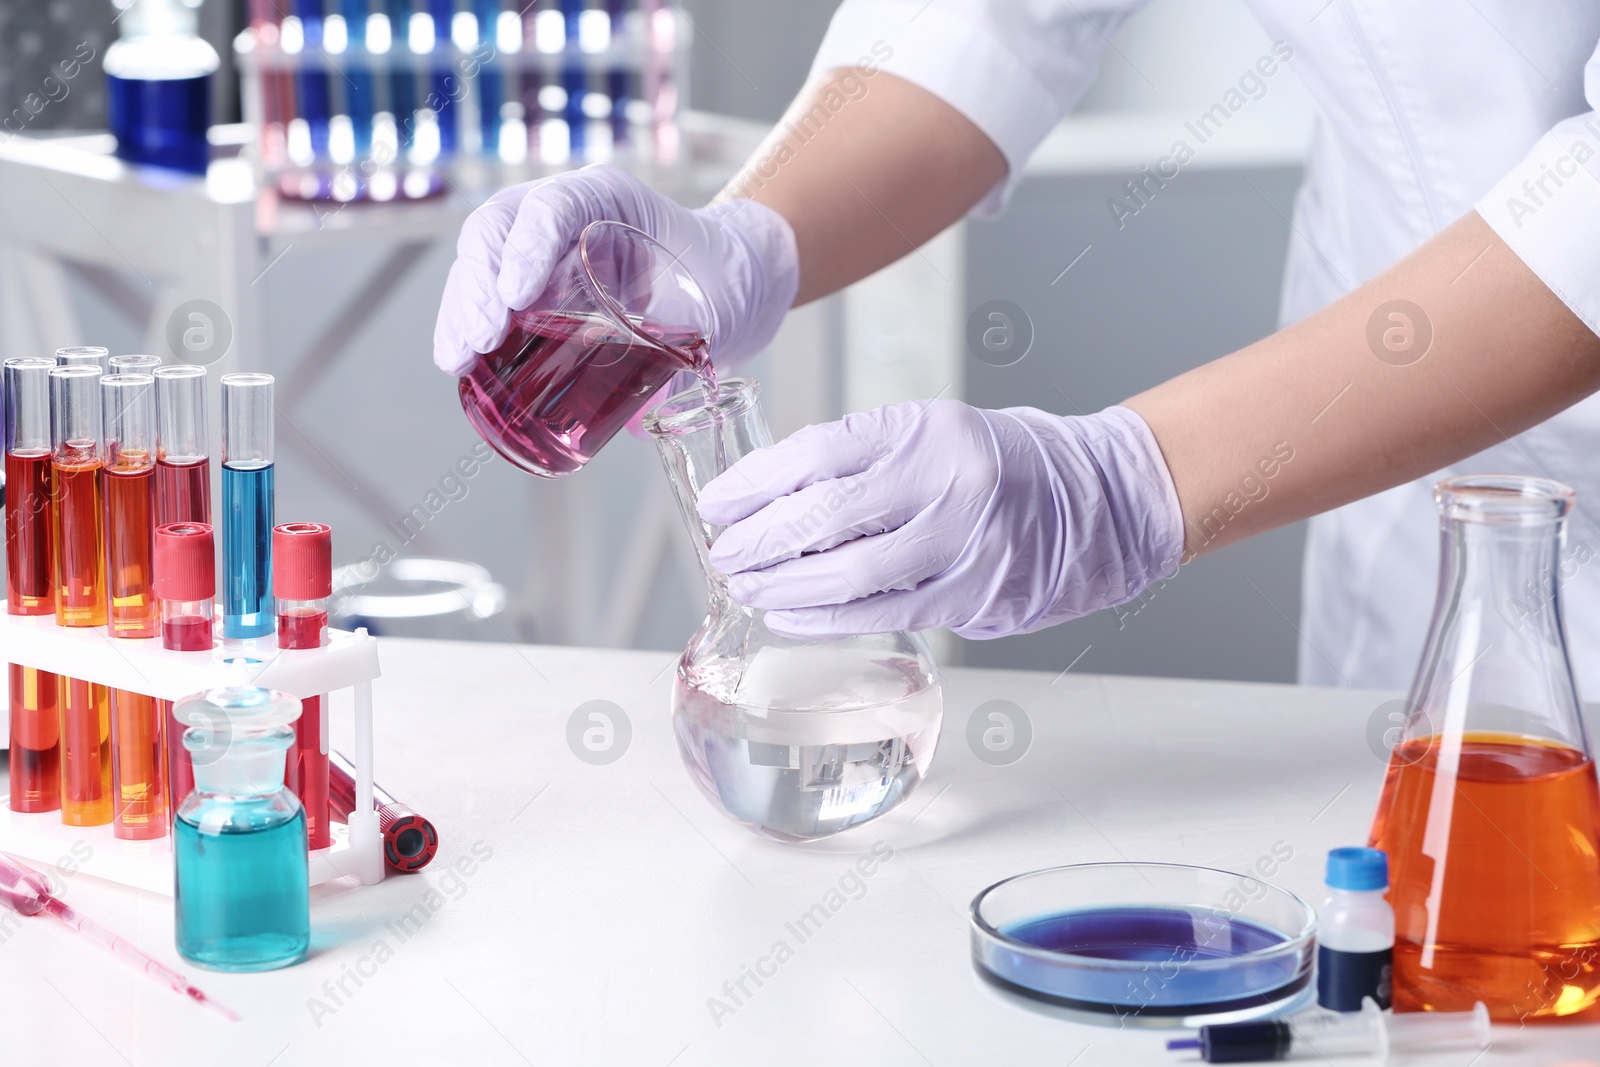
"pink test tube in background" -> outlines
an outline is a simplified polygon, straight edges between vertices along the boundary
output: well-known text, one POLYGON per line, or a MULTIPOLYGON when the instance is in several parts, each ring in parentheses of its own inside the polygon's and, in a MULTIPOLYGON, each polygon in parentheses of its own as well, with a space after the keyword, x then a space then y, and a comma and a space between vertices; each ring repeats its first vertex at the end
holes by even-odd
MULTIPOLYGON (((202 522, 180 522, 156 527, 154 549, 154 591, 161 604, 163 648, 183 652, 210 652, 214 646, 213 629, 215 582, 215 554, 212 526, 202 522)), ((191 756, 182 743, 183 725, 172 716, 173 701, 163 700, 158 703, 166 737, 169 825, 179 806, 194 786, 191 756)))

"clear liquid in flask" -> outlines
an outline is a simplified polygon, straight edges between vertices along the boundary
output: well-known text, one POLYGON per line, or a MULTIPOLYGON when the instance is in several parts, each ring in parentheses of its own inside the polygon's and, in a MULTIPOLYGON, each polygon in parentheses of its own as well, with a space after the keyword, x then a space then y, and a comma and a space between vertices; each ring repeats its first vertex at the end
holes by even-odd
POLYGON ((716 679, 678 673, 673 690, 674 731, 684 760, 703 793, 728 816, 763 836, 789 842, 827 837, 873 819, 902 802, 925 776, 937 745, 942 715, 941 688, 926 676, 926 665, 909 656, 886 655, 882 648, 825 644, 763 649, 744 670, 731 700, 717 694, 727 689, 716 679))

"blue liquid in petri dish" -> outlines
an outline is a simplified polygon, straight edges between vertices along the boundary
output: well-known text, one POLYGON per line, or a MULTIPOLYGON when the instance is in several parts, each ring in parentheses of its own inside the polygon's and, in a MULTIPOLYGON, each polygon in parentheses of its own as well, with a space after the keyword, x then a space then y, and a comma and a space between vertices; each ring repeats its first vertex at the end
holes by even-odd
POLYGON ((1280 1001, 1308 985, 1312 974, 1299 953, 1283 953, 1252 960, 1236 959, 1282 945, 1291 939, 1276 930, 1221 913, 1154 907, 1087 909, 1052 913, 1001 927, 1003 937, 1058 956, 1044 956, 993 944, 984 949, 978 970, 994 985, 1025 996, 1081 1011, 1123 1014, 1176 1015, 1225 1012, 1259 1007, 1280 1001), (1096 961, 1143 965, 1098 967, 1096 961))
MULTIPOLYGON (((247 805, 236 801, 231 807, 229 825, 220 832, 204 832, 181 814, 174 826, 176 937, 179 954, 209 969, 228 971, 256 971, 291 965, 304 957, 309 944, 309 902, 307 842, 304 812, 296 805, 292 817, 282 818, 282 809, 263 798, 256 813, 244 810, 247 805)), ((201 808, 202 822, 208 810, 201 808)))
POLYGON ((272 634, 275 622, 271 575, 271 542, 274 519, 274 469, 271 464, 250 468, 222 465, 223 549, 225 578, 223 636, 227 638, 257 638, 272 634))

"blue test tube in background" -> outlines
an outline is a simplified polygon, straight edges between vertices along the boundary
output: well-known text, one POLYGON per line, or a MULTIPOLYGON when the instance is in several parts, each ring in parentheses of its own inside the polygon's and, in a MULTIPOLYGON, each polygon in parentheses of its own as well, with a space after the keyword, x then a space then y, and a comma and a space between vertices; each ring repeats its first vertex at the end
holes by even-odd
POLYGON ((385 0, 394 43, 391 47, 389 88, 391 109, 394 116, 400 158, 395 162, 403 162, 415 142, 417 97, 414 68, 409 47, 410 36, 409 31, 412 0, 385 0))
POLYGON ((539 159, 539 135, 544 115, 539 96, 543 83, 540 54, 537 49, 536 22, 539 6, 538 2, 533 2, 522 13, 522 49, 523 59, 516 90, 523 108, 523 115, 527 137, 529 159, 539 159))
POLYGON ((273 632, 274 614, 271 574, 271 540, 274 523, 273 376, 261 372, 222 375, 222 499, 224 575, 224 639, 265 637, 273 632))
POLYGON ((373 122, 376 106, 375 84, 370 60, 366 53, 367 37, 368 0, 340 0, 341 11, 347 25, 348 53, 355 57, 355 61, 347 64, 344 71, 346 84, 346 110, 351 122, 355 155, 358 160, 367 158, 371 151, 373 122))
POLYGON ((482 148, 483 155, 493 157, 499 154, 500 111, 504 99, 503 68, 498 59, 499 52, 497 34, 501 5, 500 0, 474 0, 479 40, 496 45, 493 53, 481 50, 475 59, 480 68, 476 81, 482 148))
MULTIPOLYGON (((614 61, 606 75, 606 90, 610 100, 610 121, 614 151, 625 151, 629 143, 626 107, 630 94, 630 73, 623 63, 614 61)), ((610 18, 611 36, 611 47, 615 47, 625 27, 625 0, 606 0, 606 7, 610 18)))
POLYGON ((457 98, 463 90, 462 81, 453 74, 450 60, 454 10, 454 0, 428 0, 427 4, 434 28, 433 61, 431 65, 431 90, 429 103, 434 108, 439 132, 441 158, 455 154, 458 142, 457 127, 457 98))
POLYGON ((563 117, 568 127, 570 154, 575 161, 584 158, 586 142, 586 117, 582 107, 589 84, 580 46, 580 18, 585 5, 583 0, 560 0, 565 23, 565 49, 563 54, 561 79, 566 98, 563 117))
POLYGON ((328 156, 329 119, 331 111, 330 102, 329 77, 323 65, 328 62, 324 45, 324 19, 323 0, 294 0, 293 11, 301 20, 304 39, 302 54, 303 64, 297 76, 299 116, 307 122, 314 156, 322 160, 328 156))

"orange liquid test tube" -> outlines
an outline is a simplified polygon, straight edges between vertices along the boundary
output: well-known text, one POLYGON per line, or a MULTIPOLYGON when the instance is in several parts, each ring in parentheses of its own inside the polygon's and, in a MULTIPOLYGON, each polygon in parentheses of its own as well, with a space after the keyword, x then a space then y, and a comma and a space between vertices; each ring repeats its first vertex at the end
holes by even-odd
MULTIPOLYGON (((7 439, 5 443, 6 493, 7 612, 16 615, 52 615, 55 603, 50 534, 51 455, 49 377, 55 361, 45 358, 18 358, 4 362, 7 439)), ((18 664, 9 665, 10 722, 10 809, 21 812, 48 812, 60 808, 60 756, 58 683, 56 675, 18 664)))
MULTIPOLYGON (((50 372, 53 434, 52 477, 52 541, 56 580, 56 622, 63 627, 105 626, 107 617, 101 489, 99 367, 95 365, 58 366, 50 372)), ((113 811, 109 692, 107 687, 77 679, 65 679, 61 688, 62 792, 62 822, 79 827, 110 823, 113 811)))
MULTIPOLYGON (((154 639, 160 632, 160 622, 151 580, 156 499, 156 417, 154 377, 143 373, 117 373, 101 379, 104 426, 102 455, 106 501, 106 552, 109 593, 109 632, 118 639, 154 639)), ((163 769, 162 720, 157 699, 144 694, 119 689, 112 692, 114 832, 118 838, 140 840, 164 837, 168 830, 163 769)))

